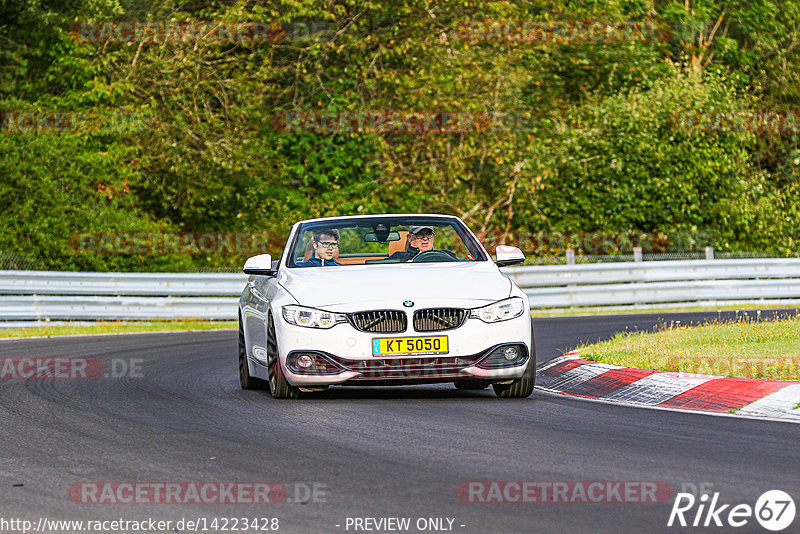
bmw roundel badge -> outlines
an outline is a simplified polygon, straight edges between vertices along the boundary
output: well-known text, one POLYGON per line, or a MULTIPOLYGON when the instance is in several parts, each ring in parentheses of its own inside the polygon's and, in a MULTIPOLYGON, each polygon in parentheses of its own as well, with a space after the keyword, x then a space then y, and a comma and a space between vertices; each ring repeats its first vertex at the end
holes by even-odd
POLYGON ((409 300, 407 300, 403 302, 403 305, 406 307, 412 307, 414 306, 414 302, 409 300))

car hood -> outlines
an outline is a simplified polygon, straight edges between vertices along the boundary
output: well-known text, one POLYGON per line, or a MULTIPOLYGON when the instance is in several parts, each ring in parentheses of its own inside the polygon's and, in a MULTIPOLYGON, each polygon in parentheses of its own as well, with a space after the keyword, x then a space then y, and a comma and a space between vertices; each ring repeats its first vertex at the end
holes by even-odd
POLYGON ((335 266, 308 268, 281 268, 278 280, 301 305, 316 307, 326 307, 332 311, 354 311, 374 306, 396 308, 409 300, 420 306, 445 306, 449 303, 464 307, 477 306, 510 296, 511 283, 492 262, 477 262, 468 264, 436 263, 335 266))

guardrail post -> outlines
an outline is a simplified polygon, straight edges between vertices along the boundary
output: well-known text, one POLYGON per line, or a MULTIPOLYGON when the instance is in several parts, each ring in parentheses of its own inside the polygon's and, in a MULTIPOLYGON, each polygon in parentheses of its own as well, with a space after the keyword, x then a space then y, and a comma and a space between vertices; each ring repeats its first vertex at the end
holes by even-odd
POLYGON ((714 252, 713 247, 709 246, 705 246, 705 256, 706 260, 713 260, 714 258, 714 252))
POLYGON ((566 249, 566 264, 569 265, 575 265, 575 251, 572 249, 566 249))
POLYGON ((635 262, 642 262, 643 260, 642 252, 642 248, 640 247, 633 247, 633 251, 634 259, 635 262))

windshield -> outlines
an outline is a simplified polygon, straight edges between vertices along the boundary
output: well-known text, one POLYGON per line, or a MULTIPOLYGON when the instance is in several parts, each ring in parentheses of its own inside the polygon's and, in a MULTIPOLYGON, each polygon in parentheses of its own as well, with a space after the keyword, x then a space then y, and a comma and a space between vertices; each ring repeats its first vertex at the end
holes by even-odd
POLYGON ((352 219, 344 218, 303 224, 294 238, 288 263, 289 267, 309 267, 376 264, 463 262, 486 261, 487 257, 478 243, 459 220, 431 217, 378 217, 352 219))

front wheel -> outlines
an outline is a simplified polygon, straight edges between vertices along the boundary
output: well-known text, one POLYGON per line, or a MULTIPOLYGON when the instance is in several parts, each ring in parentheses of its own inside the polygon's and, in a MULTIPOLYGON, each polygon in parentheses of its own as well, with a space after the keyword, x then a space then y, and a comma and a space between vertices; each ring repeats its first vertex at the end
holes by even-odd
POLYGON ((243 390, 266 389, 266 382, 256 377, 250 375, 248 366, 245 339, 241 317, 240 315, 239 320, 238 347, 238 365, 240 385, 243 390))
POLYGON ((273 318, 270 313, 268 320, 267 339, 267 369, 269 380, 269 387, 272 394, 275 399, 297 399, 301 397, 302 393, 299 388, 291 385, 285 379, 282 368, 280 364, 277 339, 273 318))
POLYGON ((497 396, 501 398, 526 398, 530 396, 534 390, 536 373, 536 355, 533 330, 533 322, 531 318, 531 352, 528 365, 523 376, 508 384, 493 384, 492 386, 497 396))

